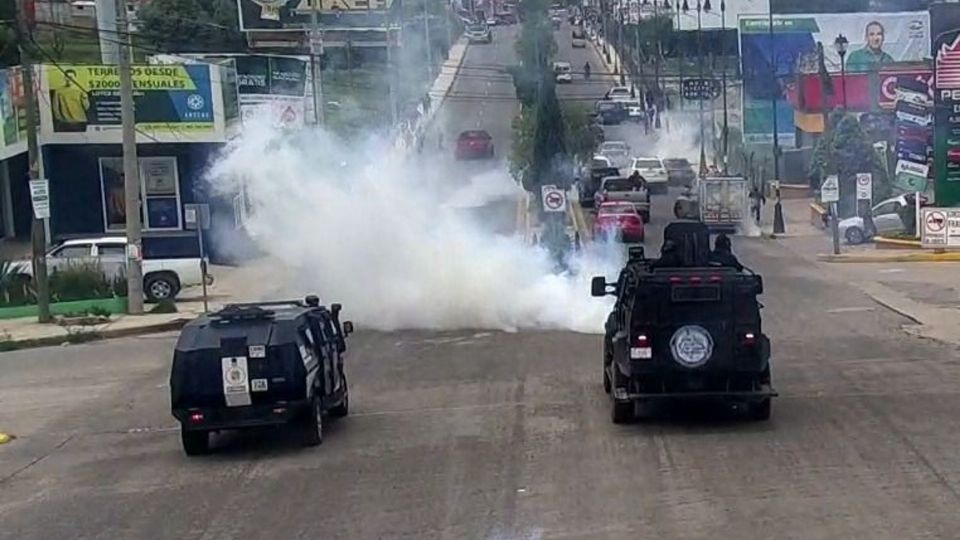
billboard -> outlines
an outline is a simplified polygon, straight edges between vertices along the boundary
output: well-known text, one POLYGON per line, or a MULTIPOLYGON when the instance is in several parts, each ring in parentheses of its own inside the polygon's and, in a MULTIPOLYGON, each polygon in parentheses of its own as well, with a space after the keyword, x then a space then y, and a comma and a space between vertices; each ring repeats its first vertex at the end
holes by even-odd
POLYGON ((343 28, 372 29, 381 28, 390 21, 396 21, 400 19, 401 0, 237 0, 241 31, 303 31, 311 25, 312 10, 317 9, 318 23, 325 28, 343 28))
POLYGON ((804 73, 816 73, 818 66, 816 43, 822 41, 827 71, 834 73, 841 72, 840 57, 833 45, 835 39, 842 34, 849 42, 845 62, 847 71, 852 74, 876 72, 897 62, 916 62, 926 57, 930 34, 930 18, 928 12, 907 12, 903 13, 862 13, 774 15, 772 37, 768 16, 741 16, 738 21, 744 90, 743 97, 743 134, 745 143, 771 143, 773 128, 773 100, 777 102, 776 116, 781 144, 791 144, 795 139, 794 109, 785 98, 785 89, 797 83, 804 73))
MULTIPOLYGON (((231 119, 224 111, 224 91, 236 90, 221 81, 221 65, 138 65, 132 67, 137 131, 140 142, 218 142, 223 140, 225 126, 231 119)), ((117 65, 43 65, 41 73, 41 133, 46 143, 116 143, 121 141, 121 110, 119 89, 120 83, 117 65)))
POLYGON ((0 160, 26 151, 26 116, 22 74, 20 68, 0 69, 0 160))
MULTIPOLYGON (((230 63, 230 73, 221 76, 224 81, 231 80, 236 92, 240 118, 245 122, 259 116, 268 116, 276 126, 302 128, 312 116, 311 97, 309 80, 309 56, 287 56, 262 54, 254 55, 237 54, 223 55, 189 54, 184 55, 155 55, 148 60, 156 64, 168 64, 200 62, 230 63)), ((230 109, 225 100, 225 110, 230 109)))
POLYGON ((930 10, 932 21, 932 31, 935 38, 932 44, 932 54, 935 63, 934 122, 934 196, 937 206, 952 206, 960 204, 960 116, 957 112, 960 108, 960 3, 931 3, 930 10))

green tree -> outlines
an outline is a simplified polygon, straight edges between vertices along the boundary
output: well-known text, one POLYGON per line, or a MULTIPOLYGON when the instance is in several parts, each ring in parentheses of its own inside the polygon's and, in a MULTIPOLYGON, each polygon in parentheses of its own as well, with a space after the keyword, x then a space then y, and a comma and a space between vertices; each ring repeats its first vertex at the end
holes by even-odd
POLYGON ((829 122, 834 127, 821 137, 815 146, 810 170, 811 178, 819 185, 827 175, 836 174, 840 183, 841 205, 849 205, 853 201, 856 188, 856 174, 866 172, 873 174, 873 192, 874 202, 890 196, 891 188, 883 161, 873 147, 869 139, 864 133, 857 118, 836 110, 830 117, 829 122))
POLYGON ((0 67, 10 66, 19 64, 19 56, 17 48, 14 22, 16 17, 15 2, 0 2, 0 67))
POLYGON ((246 41, 239 29, 237 3, 230 0, 153 0, 141 8, 139 15, 142 37, 156 48, 165 52, 242 52, 246 50, 246 41))

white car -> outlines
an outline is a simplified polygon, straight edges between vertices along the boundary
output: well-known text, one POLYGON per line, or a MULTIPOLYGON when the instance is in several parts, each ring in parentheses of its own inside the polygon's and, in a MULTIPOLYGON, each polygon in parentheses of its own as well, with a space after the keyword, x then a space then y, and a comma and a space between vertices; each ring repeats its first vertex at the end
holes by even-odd
POLYGON ((668 190, 668 173, 662 161, 659 157, 634 157, 630 169, 630 174, 636 171, 645 179, 650 189, 650 193, 666 193, 668 190))
POLYGON ((624 103, 627 109, 627 120, 635 122, 642 122, 646 116, 646 112, 640 100, 632 99, 634 100, 626 101, 624 103))
POLYGON ((631 96, 631 91, 630 87, 622 86, 613 86, 604 96, 606 100, 617 101, 630 101, 637 98, 631 96))
POLYGON ((844 219, 838 223, 839 234, 851 245, 861 244, 876 234, 887 234, 905 231, 906 229, 899 215, 899 211, 909 204, 904 195, 883 200, 872 208, 872 216, 875 232, 867 233, 864 218, 857 216, 844 219))
POLYGON ((569 62, 555 62, 553 66, 555 75, 555 79, 557 83, 573 83, 572 68, 569 62))
MULTIPOLYGON (((73 264, 92 262, 98 263, 109 279, 121 274, 126 264, 126 237, 108 237, 83 238, 68 240, 50 249, 46 256, 48 272, 66 268, 73 264)), ((174 298, 185 287, 201 285, 203 280, 200 259, 195 257, 162 259, 145 258, 142 262, 144 296, 149 300, 156 301, 174 298)), ((17 261, 18 273, 28 276, 33 274, 31 261, 17 261)), ((212 285, 213 278, 208 273, 207 283, 212 285)))
POLYGON ((464 31, 469 43, 492 43, 492 33, 489 27, 485 24, 469 24, 464 31))

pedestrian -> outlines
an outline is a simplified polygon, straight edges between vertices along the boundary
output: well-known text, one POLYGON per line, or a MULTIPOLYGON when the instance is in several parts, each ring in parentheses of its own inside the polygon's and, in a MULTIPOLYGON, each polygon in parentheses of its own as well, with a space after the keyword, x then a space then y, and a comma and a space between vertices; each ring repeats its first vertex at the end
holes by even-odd
POLYGON ((751 189, 749 196, 751 203, 751 212, 754 217, 755 221, 759 226, 761 219, 762 207, 765 203, 765 197, 760 189, 755 184, 751 189))
POLYGON ((422 99, 423 107, 426 114, 430 111, 431 103, 431 97, 430 99, 429 93, 425 93, 422 99))

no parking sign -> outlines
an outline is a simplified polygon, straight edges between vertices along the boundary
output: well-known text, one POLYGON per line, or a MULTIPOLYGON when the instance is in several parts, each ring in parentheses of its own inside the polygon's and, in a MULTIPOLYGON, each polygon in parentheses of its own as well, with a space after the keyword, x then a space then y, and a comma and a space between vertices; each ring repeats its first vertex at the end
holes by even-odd
POLYGON ((550 185, 545 185, 541 187, 542 202, 544 210, 548 212, 562 212, 566 211, 566 193, 561 189, 556 186, 550 185))

